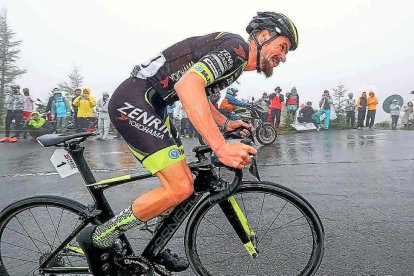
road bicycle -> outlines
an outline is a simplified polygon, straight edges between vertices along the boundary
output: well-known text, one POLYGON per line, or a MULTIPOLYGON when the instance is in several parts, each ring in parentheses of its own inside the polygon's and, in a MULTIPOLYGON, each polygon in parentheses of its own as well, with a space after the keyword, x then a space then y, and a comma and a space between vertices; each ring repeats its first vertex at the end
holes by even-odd
MULTIPOLYGON (((208 145, 194 147, 196 161, 190 162, 189 166, 194 176, 194 193, 178 206, 157 225, 150 221, 143 228, 128 231, 117 239, 114 250, 116 254, 114 262, 121 275, 173 275, 168 270, 152 261, 166 246, 185 221, 184 248, 192 270, 191 275, 314 275, 321 263, 324 251, 324 229, 318 214, 307 200, 290 189, 278 184, 260 180, 256 161, 254 157, 248 171, 258 180, 243 180, 243 171, 226 167, 219 163, 208 145), (149 237, 140 251, 136 249, 134 237, 142 237, 145 232, 149 237)), ((150 174, 133 174, 97 181, 91 171, 84 157, 84 147, 79 145, 94 133, 78 133, 70 135, 62 135, 50 134, 39 137, 38 142, 46 147, 55 146, 64 148, 71 156, 83 179, 94 203, 87 206, 68 198, 50 195, 34 196, 13 203, 0 212, 0 275, 12 276, 21 275, 73 275, 90 274, 83 251, 76 242, 76 237, 80 231, 89 225, 98 225, 110 219, 114 214, 103 192, 107 189, 131 182, 154 177, 150 174)), ((251 140, 245 139, 241 141, 249 145, 251 140)), ((235 136, 235 131, 228 136, 235 136)))

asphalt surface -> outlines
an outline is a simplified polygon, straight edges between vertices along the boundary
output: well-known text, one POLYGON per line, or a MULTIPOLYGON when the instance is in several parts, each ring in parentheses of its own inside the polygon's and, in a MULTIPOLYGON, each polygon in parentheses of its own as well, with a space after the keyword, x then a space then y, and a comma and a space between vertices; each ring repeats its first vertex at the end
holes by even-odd
MULTIPOLYGON (((321 217, 325 230, 325 252, 323 261, 317 275, 414 275, 414 131, 388 131, 348 130, 301 133, 279 136, 275 145, 258 148, 258 163, 262 179, 279 183, 292 189, 304 196, 313 206, 321 217)), ((49 159, 55 148, 43 148, 35 142, 24 141, 13 144, 0 144, 0 210, 16 200, 39 194, 49 194, 62 195, 87 204, 92 202, 79 174, 62 179, 56 174, 49 159)), ((85 155, 97 179, 101 179, 136 172, 145 172, 125 146, 122 140, 115 139, 107 141, 87 141, 85 155)), ((149 179, 135 184, 123 186, 109 190, 106 194, 115 211, 120 211, 139 195, 157 185, 149 179)), ((180 230, 169 246, 179 253, 183 255, 183 229, 180 230)), ((184 139, 187 154, 191 157, 191 150, 197 143, 195 139, 184 139)), ((193 275, 188 271, 178 275, 193 275)))

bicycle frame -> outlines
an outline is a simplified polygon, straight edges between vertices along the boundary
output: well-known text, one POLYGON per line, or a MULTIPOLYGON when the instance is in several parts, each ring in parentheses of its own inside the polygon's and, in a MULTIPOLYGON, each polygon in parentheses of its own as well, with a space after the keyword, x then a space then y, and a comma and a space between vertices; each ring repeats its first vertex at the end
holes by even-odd
MULTIPOLYGON (((114 215, 113 211, 103 193, 104 190, 134 181, 155 177, 154 175, 150 174, 139 175, 135 174, 126 175, 102 180, 97 182, 84 157, 84 148, 77 144, 73 144, 66 148, 72 157, 80 173, 86 184, 86 186, 94 201, 95 205, 86 219, 63 242, 58 248, 51 253, 47 259, 43 261, 39 268, 43 273, 88 273, 88 268, 46 268, 47 265, 63 248, 78 254, 83 254, 82 249, 69 244, 84 227, 95 219, 100 222, 104 222, 112 218, 114 215)), ((162 250, 174 235, 181 225, 197 204, 202 199, 203 195, 208 190, 201 190, 192 194, 191 196, 176 207, 164 220, 144 250, 141 256, 151 260, 162 250)), ((255 257, 257 254, 253 241, 255 237, 255 233, 249 226, 247 219, 241 210, 234 197, 228 194, 223 201, 219 202, 220 207, 240 239, 249 255, 255 257)), ((194 181, 195 191, 197 186, 205 187, 206 183, 212 180, 212 170, 206 170, 204 164, 204 170, 197 171, 197 165, 190 166, 190 169, 199 173, 194 181)), ((125 235, 123 234, 119 237, 125 245, 128 254, 132 254, 133 250, 125 235)), ((242 176, 234 178, 238 185, 241 182, 242 176)))

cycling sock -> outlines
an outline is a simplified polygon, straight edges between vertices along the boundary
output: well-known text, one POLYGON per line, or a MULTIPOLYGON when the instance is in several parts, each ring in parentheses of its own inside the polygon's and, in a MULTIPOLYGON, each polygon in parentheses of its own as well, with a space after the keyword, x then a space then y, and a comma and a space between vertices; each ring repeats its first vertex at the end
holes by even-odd
POLYGON ((134 216, 132 209, 132 205, 131 205, 116 216, 105 223, 101 225, 96 227, 95 231, 93 232, 92 237, 93 243, 97 246, 101 248, 108 248, 112 247, 119 235, 126 231, 140 225, 144 223, 134 216))

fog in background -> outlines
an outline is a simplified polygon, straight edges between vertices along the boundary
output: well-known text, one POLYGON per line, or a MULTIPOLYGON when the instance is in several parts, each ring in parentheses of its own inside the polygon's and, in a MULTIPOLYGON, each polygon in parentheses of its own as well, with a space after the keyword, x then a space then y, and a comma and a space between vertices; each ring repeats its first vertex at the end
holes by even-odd
MULTIPOLYGON (((30 89, 33 96, 44 98, 59 82, 67 81, 67 76, 76 64, 84 78, 84 86, 90 87, 97 98, 105 91, 112 92, 129 74, 134 65, 152 57, 165 48, 187 37, 222 31, 238 33, 247 38, 245 27, 257 11, 274 11, 284 13, 292 19, 298 28, 300 42, 298 49, 287 54, 287 62, 274 69, 274 75, 268 79, 254 72, 245 72, 240 78, 240 97, 260 97, 263 91, 272 92, 276 86, 280 86, 284 93, 296 86, 302 102, 310 100, 316 104, 324 90, 334 88, 342 84, 357 96, 364 87, 374 88, 380 101, 378 109, 382 109, 382 101, 391 94, 401 94, 405 100, 414 100, 414 96, 408 93, 414 89, 413 79, 414 53, 414 21, 412 1, 370 1, 366 0, 332 1, 252 1, 248 2, 238 1, 136 1, 130 0, 108 1, 2 0, 0 7, 7 9, 9 27, 17 33, 16 39, 23 39, 18 65, 29 71, 15 82, 30 89)), ((379 119, 389 118, 387 114, 380 112, 379 119)))

